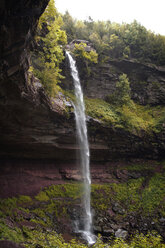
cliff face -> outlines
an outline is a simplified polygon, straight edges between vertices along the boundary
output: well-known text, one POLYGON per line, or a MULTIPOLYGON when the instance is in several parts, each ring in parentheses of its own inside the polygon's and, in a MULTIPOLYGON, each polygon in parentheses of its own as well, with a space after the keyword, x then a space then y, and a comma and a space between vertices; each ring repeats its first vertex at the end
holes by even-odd
MULTIPOLYGON (((37 3, 33 1, 25 2, 21 1, 14 4, 10 1, 1 1, 1 62, 0 87, 1 91, 0 96, 0 125, 1 139, 0 144, 1 148, 0 153, 0 158, 26 158, 37 159, 44 158, 68 160, 74 160, 77 148, 76 144, 75 133, 74 115, 72 113, 69 118, 63 113, 63 104, 61 98, 51 101, 45 94, 43 89, 33 76, 29 77, 27 71, 29 64, 29 47, 32 43, 34 33, 38 19, 46 6, 47 1, 41 1, 37 3)), ((80 68, 80 76, 85 94, 89 97, 100 98, 104 98, 115 90, 115 85, 120 73, 127 73, 131 82, 132 98, 144 104, 164 104, 165 94, 165 69, 130 61, 125 60, 121 61, 110 61, 102 65, 97 65, 92 67, 90 76, 85 75, 83 70, 80 68)), ((119 156, 126 157, 141 157, 154 158, 162 155, 164 150, 164 134, 162 133, 155 137, 148 137, 146 134, 139 136, 134 135, 124 130, 105 127, 95 119, 88 119, 89 134, 89 138, 91 146, 91 159, 94 161, 101 161, 110 160, 119 156)), ((67 61, 65 66, 67 87, 73 88, 67 61)))
MULTIPOLYGON (((90 66, 90 75, 84 69, 86 65, 78 58, 77 63, 79 71, 82 87, 83 85, 84 94, 89 98, 99 98, 104 100, 111 94, 115 92, 116 84, 119 79, 119 76, 124 73, 128 76, 130 82, 131 92, 131 97, 135 102, 144 106, 147 105, 164 107, 165 103, 165 67, 158 67, 154 65, 142 63, 130 60, 111 60, 106 63, 90 66)), ((158 159, 164 158, 165 142, 165 125, 163 122, 161 132, 157 133, 153 131, 153 133, 141 132, 139 134, 133 133, 128 130, 120 128, 109 127, 92 118, 89 118, 88 125, 90 145, 91 145, 91 155, 93 154, 94 150, 102 146, 103 150, 99 153, 91 157, 95 160, 96 158, 104 161, 110 159, 119 158, 137 158, 158 159)), ((72 81, 70 77, 68 62, 66 60, 63 67, 64 74, 66 78, 63 83, 64 88, 71 90, 73 89, 72 81)))
MULTIPOLYGON (((115 91, 116 83, 119 79, 119 75, 126 73, 131 83, 131 95, 132 99, 139 103, 143 105, 151 104, 152 105, 165 105, 165 67, 162 67, 144 63, 141 63, 134 60, 110 60, 105 63, 90 66, 90 74, 88 75, 86 70, 84 70, 85 66, 82 61, 78 59, 78 66, 82 85, 83 85, 85 95, 90 98, 99 98, 104 99, 115 91)), ((72 85, 67 82, 71 82, 69 77, 69 73, 66 68, 67 68, 67 61, 64 66, 65 70, 66 79, 64 82, 65 87, 68 89, 72 89, 72 85)))
MULTIPOLYGON (((7 1, 2 0, 0 4, 0 10, 1 20, 0 18, 1 27, 0 31, 1 35, 0 43, 1 55, 1 78, 11 78, 11 81, 13 75, 19 72, 19 74, 23 77, 20 72, 24 73, 28 67, 28 56, 27 52, 35 30, 38 19, 44 10, 49 0, 42 0, 37 2, 35 1, 20 1, 18 0, 14 2, 12 1, 7 1)), ((22 81, 22 84, 25 84, 25 82, 22 81)))
MULTIPOLYGON (((1 59, 0 70, 0 131, 1 135, 0 144, 0 168, 2 177, 1 184, 2 194, 4 197, 3 190, 6 186, 6 192, 21 193, 25 191, 19 191, 25 181, 26 181, 24 189, 29 185, 29 179, 33 186, 36 181, 38 182, 38 173, 43 179, 40 183, 36 183, 36 192, 41 186, 45 186, 68 177, 72 178, 71 173, 65 170, 61 172, 60 168, 67 168, 72 169, 75 165, 76 152, 78 148, 76 144, 74 115, 71 112, 69 117, 63 113, 64 105, 63 101, 60 97, 55 100, 49 99, 46 95, 41 85, 32 75, 30 78, 27 72, 29 65, 29 48, 32 44, 32 40, 39 16, 40 16, 47 4, 47 0, 39 1, 18 1, 13 3, 13 1, 1 1, 0 6, 1 23, 0 38, 1 59), (26 167, 32 168, 36 168, 35 173, 27 173, 26 167), (19 177, 22 177, 22 184, 17 184, 19 177), (51 158, 53 162, 41 162, 46 160, 51 158), (59 175, 59 178, 55 176, 51 179, 50 174, 59 175), (14 191, 11 190, 13 184, 17 185, 14 191), (50 173, 45 173, 46 168, 50 168, 50 173), (15 175, 12 179, 10 175, 15 175)), ((125 61, 110 61, 103 65, 92 67, 91 76, 86 76, 80 68, 80 76, 84 91, 87 96, 97 98, 104 98, 109 94, 115 90, 115 85, 120 73, 127 73, 132 83, 132 97, 141 103, 146 104, 164 104, 165 89, 164 85, 165 79, 165 73, 164 69, 124 60, 125 61)), ((91 158, 91 163, 98 163, 102 165, 111 160, 116 159, 126 159, 139 158, 152 159, 164 157, 165 143, 165 132, 149 136, 144 133, 139 136, 130 133, 120 128, 116 129, 102 125, 99 121, 88 117, 88 124, 91 158)), ((72 82, 66 61, 65 68, 66 79, 63 85, 72 88, 72 82)), ((73 173, 76 179, 77 174, 73 173)))
MULTIPOLYGON (((70 188, 66 182, 81 180, 78 164, 75 159, 78 148, 76 144, 74 116, 72 112, 66 114, 63 99, 60 95, 55 99, 48 99, 39 81, 27 72, 29 65, 29 48, 31 44, 38 19, 47 4, 48 0, 35 1, 31 0, 10 1, 1 0, 0 6, 0 92, 0 197, 4 198, 22 195, 34 195, 47 186, 54 184, 62 184, 60 193, 54 188, 56 199, 52 194, 46 203, 43 192, 33 201, 29 203, 30 212, 23 210, 22 206, 26 207, 27 196, 22 197, 25 201, 19 206, 14 205, 14 198, 1 202, 1 216, 8 229, 4 229, 6 240, 6 230, 9 230, 9 239, 12 239, 10 234, 16 231, 22 232, 24 226, 29 228, 29 232, 38 228, 40 234, 42 229, 44 234, 54 230, 68 234, 71 230, 72 224, 82 208, 79 202, 77 206, 77 196, 73 195, 73 199, 69 196, 73 194, 72 187, 76 189, 76 195, 78 186, 75 184, 70 188), (52 204, 49 214, 46 209, 46 204, 52 204), (35 208, 40 209, 34 215, 35 208), (39 211, 43 207, 44 211, 39 211)), ((164 237, 163 198, 164 187, 163 182, 164 164, 150 159, 163 159, 165 148, 165 123, 161 132, 150 135, 146 133, 134 134, 119 127, 107 126, 96 119, 89 117, 87 121, 91 156, 91 171, 92 181, 100 186, 94 185, 95 189, 92 193, 92 207, 95 211, 94 231, 108 237, 122 230, 126 234, 136 231, 144 232, 155 229, 164 237), (153 216, 148 215, 147 203, 151 201, 153 209, 153 216), (131 185, 132 179, 136 180, 136 184, 131 185), (143 206, 148 216, 143 215, 143 206), (111 187, 107 187, 104 183, 110 183, 111 187), (149 159, 146 164, 143 159, 149 159), (125 162, 120 161, 125 158, 125 162), (139 191, 141 195, 137 197, 139 191)), ((90 76, 85 75, 83 70, 79 68, 81 80, 86 96, 97 98, 104 98, 113 92, 120 73, 127 73, 131 82, 132 98, 142 104, 165 105, 165 69, 142 64, 136 62, 123 60, 124 61, 110 61, 103 65, 93 67, 90 76)), ((64 66, 66 78, 63 87, 72 89, 72 81, 66 60, 64 66)), ((0 241, 3 247, 18 247, 17 245, 9 241, 0 241)), ((28 236, 23 231, 22 236, 28 236)))
POLYGON ((65 127, 65 118, 59 113, 57 104, 54 108, 50 100, 45 94, 42 88, 38 82, 34 82, 34 77, 29 78, 27 72, 29 65, 29 47, 32 43, 34 33, 38 19, 44 10, 48 2, 47 0, 42 0, 40 1, 6 1, 1 1, 0 6, 1 23, 0 38, 1 59, 0 70, 0 125, 1 139, 0 144, 1 148, 0 157, 15 157, 19 158, 26 157, 51 157, 51 153, 58 153, 55 148, 57 143, 57 138, 61 139, 61 136, 65 133, 65 129, 68 129, 68 123, 65 127), (63 123, 63 130, 59 127, 61 122, 63 123), (45 148, 42 148, 43 144, 45 148))

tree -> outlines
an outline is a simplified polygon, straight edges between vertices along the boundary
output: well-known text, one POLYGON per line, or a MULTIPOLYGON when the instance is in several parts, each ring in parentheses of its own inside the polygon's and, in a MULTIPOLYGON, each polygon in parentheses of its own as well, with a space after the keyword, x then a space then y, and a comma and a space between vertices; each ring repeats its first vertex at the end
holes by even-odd
POLYGON ((111 56, 115 58, 122 57, 124 49, 124 44, 122 40, 123 39, 118 38, 120 37, 114 34, 113 33, 110 37, 110 43, 109 41, 110 47, 110 56, 111 56))
POLYGON ((131 97, 130 92, 131 94, 130 84, 126 74, 122 74, 121 76, 120 74, 119 80, 116 84, 116 88, 115 92, 107 97, 107 101, 113 104, 120 106, 127 105, 131 105, 132 103, 131 97))
POLYGON ((65 31, 67 35, 68 42, 70 42, 75 39, 76 39, 76 20, 73 19, 71 15, 70 15, 68 11, 67 10, 63 16, 63 24, 62 29, 65 30, 65 31))
POLYGON ((57 85, 63 77, 62 77, 61 73, 60 64, 64 59, 63 50, 62 46, 67 43, 67 39, 65 31, 60 29, 63 23, 61 16, 58 13, 56 9, 54 4, 54 0, 50 0, 50 1, 45 11, 41 17, 39 21, 36 39, 37 44, 37 48, 34 52, 32 58, 33 58, 34 74, 40 79, 48 94, 52 96, 59 90, 57 85))
POLYGON ((99 56, 99 62, 105 61, 111 58, 119 59, 124 58, 136 59, 141 62, 147 62, 159 65, 165 65, 165 37, 160 35, 156 35, 147 29, 135 20, 131 24, 121 23, 123 24, 113 23, 109 21, 93 21, 89 16, 89 20, 81 21, 75 19, 71 17, 68 12, 63 16, 64 22, 63 27, 67 34, 69 41, 76 39, 83 39, 91 41, 99 56))
POLYGON ((79 44, 75 44, 75 47, 73 53, 74 51, 75 56, 77 56, 86 61, 92 62, 93 63, 97 63, 98 61, 98 55, 92 48, 89 52, 85 49, 87 45, 85 43, 81 43, 79 44))

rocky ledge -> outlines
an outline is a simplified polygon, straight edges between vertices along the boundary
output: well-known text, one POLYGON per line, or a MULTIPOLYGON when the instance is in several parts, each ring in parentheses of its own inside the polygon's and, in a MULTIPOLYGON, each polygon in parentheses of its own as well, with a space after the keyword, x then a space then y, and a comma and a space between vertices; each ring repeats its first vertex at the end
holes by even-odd
MULTIPOLYGON (((78 66, 82 85, 83 85, 85 95, 90 98, 99 98, 104 99, 115 91, 116 83, 119 79, 119 75, 125 73, 128 77, 130 82, 131 92, 132 99, 139 103, 143 105, 151 104, 152 105, 165 105, 165 67, 158 66, 141 62, 138 62, 134 60, 119 59, 113 60, 108 61, 104 63, 100 63, 96 65, 90 67, 90 73, 84 70, 85 66, 80 59, 78 62, 78 66)), ((70 82, 71 82, 68 69, 67 60, 63 67, 65 74, 66 78, 63 83, 65 88, 69 89, 73 88, 70 82)))
MULTIPOLYGON (((54 160, 54 165, 58 167, 58 161, 66 162, 74 165, 78 148, 76 143, 75 126, 74 116, 72 112, 66 113, 63 99, 60 95, 55 99, 49 99, 37 79, 28 74, 29 60, 29 47, 32 43, 34 33, 38 19, 46 6, 47 1, 42 0, 37 2, 31 1, 18 1, 16 3, 1 1, 0 5, 1 9, 1 28, 0 33, 1 41, 0 88, 0 131, 1 135, 0 144, 0 156, 1 160, 0 164, 1 168, 6 167, 8 162, 11 166, 14 163, 19 164, 21 160, 22 168, 25 160, 29 159, 28 167, 35 164, 34 160, 46 159, 50 159, 54 160)), ((145 133, 138 135, 133 134, 123 129, 105 125, 97 120, 89 117, 88 122, 89 138, 92 163, 99 162, 101 166, 104 163, 115 159, 124 158, 128 159, 135 158, 159 159, 164 157, 165 143, 165 131, 150 136, 145 133)), ((150 66, 146 66, 130 61, 111 61, 106 64, 93 68, 87 84, 85 84, 86 77, 81 77, 85 92, 90 96, 101 97, 113 90, 113 84, 117 78, 116 72, 125 72, 134 77, 141 74, 141 80, 145 80, 145 75, 148 75, 148 82, 150 77, 157 77, 156 82, 164 84, 164 71, 160 68, 154 68, 150 66), (138 74, 136 74, 135 68, 138 68, 138 74), (127 72, 127 66, 129 71, 127 72)), ((165 91, 161 87, 162 97, 165 91)), ((139 92, 138 98, 142 99, 139 92)), ((80 69, 80 77, 82 74, 80 69)))

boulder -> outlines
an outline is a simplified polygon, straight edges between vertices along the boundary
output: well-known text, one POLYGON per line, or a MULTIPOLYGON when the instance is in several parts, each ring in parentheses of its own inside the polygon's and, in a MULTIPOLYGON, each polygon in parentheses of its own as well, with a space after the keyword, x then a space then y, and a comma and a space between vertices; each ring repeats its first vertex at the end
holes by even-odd
POLYGON ((115 233, 115 237, 118 238, 126 239, 128 235, 128 232, 127 231, 122 229, 118 229, 115 233))
POLYGON ((74 40, 70 42, 70 43, 66 45, 66 49, 70 50, 71 51, 75 48, 75 44, 79 44, 83 43, 86 44, 85 51, 89 52, 93 50, 94 51, 96 50, 91 46, 93 46, 92 43, 86 40, 74 39, 74 40))

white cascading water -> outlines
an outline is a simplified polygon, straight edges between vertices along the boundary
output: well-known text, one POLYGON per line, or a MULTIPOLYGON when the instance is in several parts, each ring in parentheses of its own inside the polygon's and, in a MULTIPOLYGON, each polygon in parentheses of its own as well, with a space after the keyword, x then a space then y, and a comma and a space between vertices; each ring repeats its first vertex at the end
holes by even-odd
POLYGON ((91 244, 95 243, 95 237, 92 233, 92 222, 91 205, 90 201, 91 193, 91 187, 90 168, 89 157, 90 157, 88 140, 87 133, 86 119, 85 112, 85 107, 83 97, 83 93, 81 87, 80 81, 77 68, 76 67, 76 62, 72 57, 68 51, 66 51, 66 54, 69 60, 70 67, 71 73, 74 83, 74 87, 76 99, 74 106, 74 110, 76 122, 77 135, 79 147, 80 147, 80 159, 84 188, 83 201, 84 213, 83 222, 81 226, 83 226, 83 230, 78 230, 78 232, 82 233, 83 238, 89 243, 87 244, 91 244))

